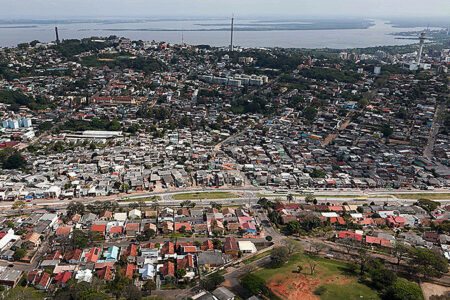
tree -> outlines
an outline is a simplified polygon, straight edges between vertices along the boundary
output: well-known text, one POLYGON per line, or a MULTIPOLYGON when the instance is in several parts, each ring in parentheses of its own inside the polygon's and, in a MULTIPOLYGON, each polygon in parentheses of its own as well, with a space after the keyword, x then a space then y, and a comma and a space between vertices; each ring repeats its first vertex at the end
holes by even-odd
POLYGON ((256 295, 262 294, 267 295, 269 294, 269 290, 266 286, 265 281, 259 277, 251 273, 249 273, 242 278, 241 281, 242 286, 251 293, 251 294, 256 295))
POLYGON ((407 245, 401 242, 395 242, 393 249, 393 254, 397 259, 397 265, 400 265, 400 263, 403 259, 411 250, 407 245))
POLYGON ((383 137, 388 138, 394 133, 394 131, 392 127, 388 124, 384 124, 381 129, 381 133, 383 134, 383 137))
POLYGON ((371 281, 371 285, 376 289, 381 291, 385 291, 394 283, 397 278, 396 274, 392 271, 387 269, 384 264, 380 259, 371 259, 368 264, 367 271, 371 281))
POLYGON ((124 289, 123 293, 126 299, 129 300, 138 300, 142 299, 142 294, 139 288, 132 284, 128 284, 124 289))
POLYGON ((24 201, 18 200, 20 201, 15 201, 12 206, 12 209, 16 210, 17 209, 21 210, 25 207, 26 203, 24 201))
POLYGON ((317 255, 323 250, 326 248, 326 245, 322 243, 318 242, 312 242, 310 246, 310 250, 313 254, 317 255))
POLYGON ((178 279, 182 279, 187 273, 185 269, 179 269, 177 270, 176 271, 176 276, 178 279))
POLYGON ((310 257, 309 259, 308 257, 306 261, 310 271, 310 275, 314 275, 317 265, 317 262, 314 257, 310 257))
POLYGON ((214 249, 218 250, 222 250, 223 242, 219 239, 213 239, 212 241, 214 249))
POLYGON ((119 300, 122 295, 123 295, 125 287, 129 286, 130 282, 130 280, 122 275, 120 268, 118 268, 116 272, 116 275, 114 279, 108 283, 108 288, 110 292, 114 295, 117 300, 119 300))
POLYGON ((71 201, 67 207, 67 215, 70 217, 74 216, 76 214, 83 215, 85 211, 85 207, 83 203, 76 201, 71 201))
POLYGON ((310 123, 312 123, 315 119, 317 116, 317 109, 315 107, 309 106, 310 107, 306 107, 303 111, 303 117, 310 123))
POLYGON ((13 257, 15 261, 19 261, 20 260, 26 256, 27 252, 26 250, 22 248, 17 248, 19 249, 16 249, 13 255, 13 257))
POLYGON ((266 239, 269 243, 270 242, 273 240, 272 236, 266 236, 265 240, 266 239))
POLYGON ((289 204, 290 203, 294 200, 294 196, 292 194, 288 194, 287 196, 287 200, 289 204))
POLYGON ((321 220, 317 216, 308 214, 300 219, 300 225, 304 231, 305 230, 307 232, 311 231, 316 228, 320 227, 322 224, 321 220))
POLYGON ((314 195, 306 195, 305 198, 305 202, 308 203, 312 203, 316 198, 315 199, 314 195))
POLYGON ((438 202, 427 199, 419 199, 416 204, 418 206, 422 208, 428 212, 431 212, 437 209, 440 205, 440 203, 438 202))
POLYGON ((297 221, 291 221, 286 225, 285 229, 287 233, 287 234, 291 235, 298 234, 300 233, 302 229, 300 223, 297 221))
POLYGON ((218 273, 219 272, 214 272, 200 281, 200 286, 206 290, 211 291, 213 290, 225 280, 224 276, 218 273))
POLYGON ((147 281, 146 281, 143 287, 143 289, 149 293, 150 295, 152 291, 156 289, 156 284, 153 280, 149 280, 147 281))
POLYGON ((16 151, 9 156, 6 159, 3 163, 3 168, 6 169, 20 169, 25 167, 27 162, 26 162, 25 158, 18 152, 16 151))
POLYGON ((423 300, 423 295, 421 289, 418 284, 409 281, 403 278, 397 278, 393 284, 389 287, 387 292, 385 296, 386 299, 395 300, 423 300))
POLYGON ((222 204, 211 201, 210 204, 211 207, 215 209, 220 210, 222 209, 222 204))
POLYGON ((412 250, 412 258, 410 264, 414 272, 419 276, 421 275, 425 277, 441 277, 443 274, 448 272, 448 263, 446 259, 440 254, 428 249, 422 248, 416 248, 412 250))
POLYGON ((130 187, 127 183, 123 183, 120 188, 121 192, 123 192, 128 193, 128 192, 130 188, 130 187))
POLYGON ((257 203, 263 208, 267 210, 267 209, 272 208, 274 208, 274 203, 266 198, 262 197, 264 198, 260 198, 257 203))
POLYGON ((284 240, 283 241, 283 246, 288 250, 288 254, 289 256, 302 251, 302 249, 301 245, 297 242, 291 239, 286 239, 284 240))
POLYGON ((88 242, 88 238, 87 234, 83 232, 84 231, 78 229, 74 229, 72 233, 71 243, 73 248, 83 249, 83 248, 87 247, 88 242))
POLYGON ((371 258, 366 249, 359 249, 358 251, 358 255, 355 257, 357 262, 358 262, 360 270, 360 275, 362 275, 365 273, 367 264, 368 264, 371 259, 371 258))
POLYGON ((279 246, 281 247, 276 247, 272 249, 270 256, 271 260, 271 265, 276 268, 280 267, 289 260, 289 250, 284 246, 279 246))

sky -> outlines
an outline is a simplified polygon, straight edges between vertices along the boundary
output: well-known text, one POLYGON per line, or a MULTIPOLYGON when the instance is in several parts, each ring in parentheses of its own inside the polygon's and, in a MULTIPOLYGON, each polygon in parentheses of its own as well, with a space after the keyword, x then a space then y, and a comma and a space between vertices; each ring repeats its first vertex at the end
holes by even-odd
POLYGON ((420 17, 429 17, 433 16, 450 17, 450 0, 317 0, 0 0, 0 18, 6 19, 17 18, 49 18, 86 17, 168 17, 227 16, 233 14, 240 16, 297 16, 301 17, 344 16, 373 17, 401 17, 405 16, 420 17))

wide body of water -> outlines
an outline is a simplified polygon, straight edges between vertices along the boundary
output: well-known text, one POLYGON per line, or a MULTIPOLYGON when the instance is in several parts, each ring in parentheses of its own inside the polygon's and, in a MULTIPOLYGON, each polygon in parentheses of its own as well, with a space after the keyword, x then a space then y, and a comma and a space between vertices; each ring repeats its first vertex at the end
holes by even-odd
MULTIPOLYGON (((24 23, 4 24, 0 25, 0 47, 10 47, 22 42, 29 42, 33 40, 38 40, 44 42, 55 40, 54 26, 58 26, 60 39, 81 38, 95 36, 106 36, 113 35, 125 37, 135 40, 148 40, 164 41, 172 43, 181 43, 183 37, 185 44, 206 44, 214 46, 228 46, 230 41, 230 32, 216 29, 225 28, 229 20, 216 20, 189 20, 122 22, 106 22, 96 23, 90 22, 64 23, 60 24, 24 23)), ((234 35, 234 44, 243 47, 274 47, 297 48, 334 48, 338 49, 393 45, 402 45, 416 43, 413 40, 398 39, 391 33, 422 30, 424 28, 395 28, 386 22, 379 20, 375 20, 374 25, 366 29, 284 30, 252 31, 236 31, 234 35)))

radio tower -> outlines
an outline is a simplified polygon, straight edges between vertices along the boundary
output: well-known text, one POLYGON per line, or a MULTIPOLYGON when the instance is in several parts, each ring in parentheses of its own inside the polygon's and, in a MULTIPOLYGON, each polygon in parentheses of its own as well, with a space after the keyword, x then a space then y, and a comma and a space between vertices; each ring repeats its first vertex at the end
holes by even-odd
POLYGON ((426 34, 427 33, 423 32, 420 34, 419 41, 420 43, 419 50, 417 58, 417 65, 420 66, 423 50, 425 39, 426 41, 426 34))
POLYGON ((234 48, 233 43, 234 27, 234 16, 232 16, 231 23, 231 37, 230 48, 230 52, 233 52, 234 48))
POLYGON ((59 38, 58 27, 55 27, 56 41, 57 44, 61 43, 60 42, 59 38))

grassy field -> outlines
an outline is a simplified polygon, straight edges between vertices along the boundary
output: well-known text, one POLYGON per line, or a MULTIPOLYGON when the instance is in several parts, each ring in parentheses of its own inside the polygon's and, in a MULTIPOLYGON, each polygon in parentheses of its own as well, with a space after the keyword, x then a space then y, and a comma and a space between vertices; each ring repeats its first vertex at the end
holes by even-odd
POLYGON ((160 196, 151 196, 153 197, 137 198, 129 198, 125 197, 120 200, 120 202, 137 202, 135 203, 144 202, 150 202, 162 200, 160 196))
POLYGON ((398 194, 392 195, 399 199, 420 199, 439 200, 450 200, 450 193, 415 193, 411 194, 398 194))
POLYGON ((362 284, 358 283, 357 277, 350 274, 345 263, 326 259, 318 258, 310 258, 302 254, 295 254, 283 267, 274 269, 267 268, 256 271, 254 274, 264 280, 271 291, 280 298, 289 300, 298 299, 322 299, 329 300, 366 299, 380 299, 377 292, 362 284), (317 264, 316 270, 314 275, 310 275, 308 260, 311 259, 317 264), (313 293, 320 286, 324 286, 324 292, 319 296, 313 293), (303 267, 301 273, 296 272, 299 265, 303 267))
POLYGON ((238 198, 240 197, 236 194, 228 192, 191 192, 193 193, 188 193, 176 194, 171 197, 175 200, 191 200, 210 199, 219 199, 234 198, 238 198))

